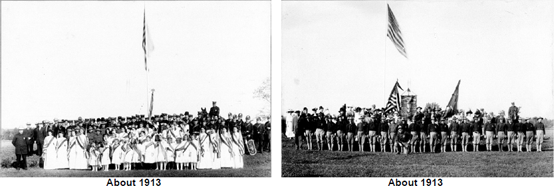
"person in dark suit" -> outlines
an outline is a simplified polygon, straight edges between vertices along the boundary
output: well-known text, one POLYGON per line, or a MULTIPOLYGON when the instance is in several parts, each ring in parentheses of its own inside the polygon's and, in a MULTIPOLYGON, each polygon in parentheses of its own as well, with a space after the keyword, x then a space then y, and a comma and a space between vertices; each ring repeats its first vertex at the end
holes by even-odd
POLYGON ((14 137, 12 140, 12 143, 15 147, 15 152, 17 161, 16 168, 18 171, 21 167, 22 168, 27 171, 27 165, 26 158, 28 151, 27 141, 26 137, 27 138, 24 134, 24 128, 19 128, 18 132, 14 137))
POLYGON ((257 151, 261 154, 263 153, 263 147, 265 139, 264 140, 266 130, 265 125, 262 123, 260 118, 257 118, 256 125, 255 123, 254 130, 254 140, 258 149, 257 151))
POLYGON ((210 108, 209 115, 210 117, 217 116, 219 116, 220 111, 219 107, 216 106, 216 101, 214 101, 212 102, 213 106, 210 108))
POLYGON ((33 153, 34 137, 34 132, 31 126, 31 123, 27 123, 26 125, 27 127, 28 128, 24 129, 23 134, 24 137, 27 145, 27 150, 25 154, 28 156, 31 156, 33 153))
POLYGON ((518 113, 519 115, 519 108, 515 106, 515 103, 513 102, 510 104, 513 105, 509 108, 508 113, 509 118, 511 119, 513 123, 517 123, 519 118, 518 113))
POLYGON ((271 152, 271 120, 269 116, 268 115, 266 123, 264 125, 265 132, 264 135, 264 147, 267 148, 268 152, 271 152))
POLYGON ((43 151, 44 140, 47 135, 47 131, 45 126, 44 128, 44 124, 48 122, 46 121, 41 122, 43 123, 38 123, 38 127, 34 129, 34 135, 37 145, 37 154, 38 156, 42 156, 43 151))

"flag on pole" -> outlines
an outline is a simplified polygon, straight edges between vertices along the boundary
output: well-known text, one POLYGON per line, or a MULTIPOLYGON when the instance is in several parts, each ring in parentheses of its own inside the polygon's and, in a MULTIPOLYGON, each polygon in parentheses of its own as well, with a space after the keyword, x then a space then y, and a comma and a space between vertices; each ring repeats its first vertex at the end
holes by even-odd
POLYGON ((396 111, 400 111, 401 104, 400 95, 398 89, 404 90, 400 87, 399 82, 397 81, 394 86, 392 90, 385 108, 384 114, 393 113, 396 111))
POLYGON ((407 58, 407 54, 404 41, 403 40, 401 31, 396 19, 389 5, 387 3, 388 11, 388 28, 387 37, 389 37, 394 44, 397 49, 403 56, 407 58))
POLYGON ((152 51, 154 50, 154 47, 150 37, 150 35, 146 22, 145 13, 145 9, 144 11, 143 28, 143 32, 142 47, 144 51, 145 69, 146 70, 148 70, 147 59, 152 51))
POLYGON ((452 116, 456 114, 458 112, 457 107, 459 92, 459 86, 461 81, 460 79, 451 98, 448 104, 446 109, 446 113, 445 117, 447 118, 452 116))
POLYGON ((148 114, 148 118, 151 118, 153 112, 153 108, 154 96, 153 98, 154 93, 154 89, 152 89, 151 98, 150 106, 149 109, 148 114))

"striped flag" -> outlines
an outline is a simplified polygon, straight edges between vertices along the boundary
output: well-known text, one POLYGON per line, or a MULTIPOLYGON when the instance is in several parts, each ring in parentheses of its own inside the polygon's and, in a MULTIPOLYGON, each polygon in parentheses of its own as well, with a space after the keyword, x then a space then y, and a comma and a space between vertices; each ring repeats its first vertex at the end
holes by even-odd
POLYGON ((146 70, 148 70, 147 59, 152 51, 154 50, 154 47, 150 37, 150 35, 146 22, 145 13, 145 9, 144 11, 143 28, 143 32, 142 47, 144 51, 145 69, 146 70))
POLYGON ((404 41, 403 40, 401 31, 396 19, 391 9, 387 3, 388 11, 388 28, 387 37, 389 37, 394 44, 397 49, 403 56, 407 58, 407 54, 404 41))
POLYGON ((401 104, 400 95, 398 89, 404 90, 400 87, 399 82, 397 81, 394 86, 392 90, 385 108, 384 114, 393 113, 396 111, 400 111, 401 104))

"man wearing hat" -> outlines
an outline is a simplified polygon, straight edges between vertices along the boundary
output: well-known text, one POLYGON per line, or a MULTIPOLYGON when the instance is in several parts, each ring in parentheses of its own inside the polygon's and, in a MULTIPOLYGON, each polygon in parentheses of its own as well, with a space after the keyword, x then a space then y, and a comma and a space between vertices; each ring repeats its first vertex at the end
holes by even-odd
POLYGON ((15 147, 15 152, 17 161, 16 168, 18 171, 21 167, 22 168, 27 171, 27 165, 26 158, 28 151, 27 141, 26 137, 27 138, 24 134, 24 130, 26 130, 22 127, 20 127, 17 134, 16 134, 12 140, 12 143, 15 147))
POLYGON ((535 124, 536 136, 536 148, 538 152, 541 152, 542 150, 542 145, 544 138, 545 131, 545 127, 543 123, 542 122, 543 118, 541 117, 539 117, 537 123, 535 124))
POLYGON ((532 143, 535 136, 535 131, 536 133, 535 126, 529 121, 531 120, 527 119, 525 120, 526 130, 526 141, 525 139, 526 145, 526 150, 527 152, 531 152, 532 148, 532 143))
POLYGON ((497 120, 496 119, 497 124, 496 129, 496 134, 498 142, 498 147, 499 151, 503 151, 503 146, 505 141, 507 130, 506 120, 501 114, 497 120))
POLYGON ((507 139, 508 152, 512 152, 513 150, 513 143, 515 143, 517 144, 516 136, 517 130, 515 124, 513 124, 513 120, 509 119, 505 120, 507 121, 506 127, 507 139))
POLYGON ((34 135, 36 140, 37 146, 37 154, 38 156, 42 156, 44 141, 44 140, 47 135, 47 131, 45 126, 44 128, 44 124, 49 123, 49 122, 45 120, 46 121, 42 121, 42 123, 38 123, 38 127, 34 130, 34 135))
POLYGON ((28 156, 30 156, 34 153, 33 150, 34 141, 35 137, 34 136, 34 131, 32 128, 31 123, 27 123, 26 125, 27 127, 28 128, 24 129, 23 134, 24 137, 27 145, 27 150, 25 154, 28 156))
POLYGON ((490 118, 485 118, 484 123, 485 123, 483 129, 485 132, 485 137, 486 147, 487 151, 492 151, 492 147, 493 141, 494 133, 496 129, 496 126, 492 123, 490 118))
POLYGON ((518 152, 522 152, 522 146, 524 142, 525 134, 527 130, 526 131, 526 126, 523 122, 521 117, 520 119, 520 121, 515 124, 515 126, 517 133, 517 146, 518 152))
POLYGON ((413 116, 413 121, 417 124, 421 124, 423 120, 424 114, 422 112, 422 107, 417 107, 416 112, 413 116))
POLYGON ((212 107, 210 108, 209 115, 210 117, 215 116, 219 116, 220 110, 218 106, 216 106, 216 101, 213 101, 212 103, 212 107))
POLYGON ((450 137, 451 151, 456 152, 457 150, 458 139, 460 134, 461 134, 461 129, 459 123, 458 125, 457 117, 452 117, 452 119, 449 119, 450 124, 449 129, 450 133, 450 137))
POLYGON ((467 118, 463 117, 462 119, 462 123, 460 126, 460 128, 462 136, 462 152, 467 152, 467 148, 469 141, 470 135, 469 135, 471 131, 471 125, 467 120, 467 118))
POLYGON ((412 138, 410 133, 406 132, 405 127, 401 125, 398 126, 397 142, 398 143, 396 143, 399 149, 397 151, 398 155, 401 151, 404 154, 408 154, 408 150, 410 146, 410 141, 412 138))
POLYGON ((509 109, 508 114, 510 118, 513 122, 513 123, 517 123, 517 122, 519 118, 518 114, 519 112, 519 108, 515 106, 515 103, 513 102, 510 104, 512 105, 509 109))

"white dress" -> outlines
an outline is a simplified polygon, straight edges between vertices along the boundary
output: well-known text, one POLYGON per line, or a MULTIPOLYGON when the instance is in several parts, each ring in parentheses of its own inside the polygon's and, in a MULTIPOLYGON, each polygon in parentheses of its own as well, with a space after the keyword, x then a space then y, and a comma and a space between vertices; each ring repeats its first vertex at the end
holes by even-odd
POLYGON ((213 133, 209 135, 211 136, 210 137, 211 143, 210 141, 210 146, 209 150, 213 152, 212 161, 212 169, 221 169, 220 151, 220 145, 221 147, 220 139, 218 133, 213 133))
POLYGON ((75 159, 74 169, 88 169, 88 160, 86 156, 86 152, 87 138, 85 135, 80 135, 76 137, 76 143, 74 147, 75 151, 75 159))
POLYGON ((133 163, 133 159, 135 155, 135 150, 131 148, 131 145, 127 143, 127 144, 124 145, 123 159, 122 162, 125 163, 133 163))
POLYGON ((155 163, 156 161, 157 149, 153 143, 154 142, 147 142, 147 143, 143 145, 145 145, 145 153, 144 158, 145 156, 144 163, 155 163))
POLYGON ((175 148, 174 148, 177 144, 174 142, 170 143, 167 143, 168 146, 167 146, 169 149, 166 148, 167 162, 175 162, 175 148))
POLYGON ((75 169, 76 167, 76 153, 77 147, 75 146, 78 146, 76 141, 76 137, 70 137, 69 139, 68 156, 68 161, 69 169, 75 169))
POLYGON ((106 148, 101 149, 101 165, 107 165, 111 164, 110 155, 110 148, 108 147, 104 147, 106 148))
POLYGON ((227 133, 226 133, 221 136, 221 145, 220 143, 221 148, 219 149, 221 149, 220 154, 221 152, 221 167, 229 168, 233 168, 234 166, 233 154, 232 147, 232 140, 229 134, 227 133))
POLYGON ((200 133, 199 138, 199 151, 200 155, 197 167, 199 169, 211 169, 212 167, 213 155, 213 151, 211 150, 211 146, 209 136, 205 133, 200 133))
POLYGON ((294 137, 293 126, 293 118, 292 114, 290 114, 286 116, 286 131, 285 135, 289 138, 293 138, 294 137))
POLYGON ((159 142, 156 149, 157 149, 156 163, 157 162, 167 162, 167 153, 165 149, 166 145, 167 147, 167 142, 164 140, 163 140, 159 142))
POLYGON ((122 148, 123 146, 123 144, 120 144, 117 146, 112 147, 114 148, 113 150, 111 163, 115 165, 120 165, 123 161, 123 153, 124 153, 122 148))
POLYGON ((175 148, 175 156, 176 154, 175 161, 177 163, 183 163, 187 162, 187 157, 185 155, 185 147, 188 147, 189 143, 188 145, 189 142, 185 141, 181 141, 181 143, 177 144, 177 146, 175 148))
POLYGON ((191 150, 190 158, 190 162, 195 163, 197 163, 198 162, 199 142, 197 139, 193 139, 192 142, 191 146, 189 147, 191 150))
POLYGON ((244 145, 242 136, 240 132, 238 132, 233 134, 233 139, 232 148, 234 155, 234 168, 243 168, 244 166, 244 154, 245 150, 244 149, 244 145))
POLYGON ((91 148, 89 152, 89 159, 88 159, 90 167, 91 166, 96 166, 100 165, 99 160, 99 154, 100 154, 98 150, 95 148, 91 148))
POLYGON ((55 169, 57 166, 57 151, 56 153, 57 140, 55 137, 51 136, 47 136, 44 140, 43 161, 44 159, 44 169, 55 169))
POLYGON ((56 168, 58 169, 62 169, 69 168, 68 151, 68 142, 67 138, 61 137, 62 138, 57 138, 57 147, 58 147, 56 152, 57 156, 56 161, 56 168))

